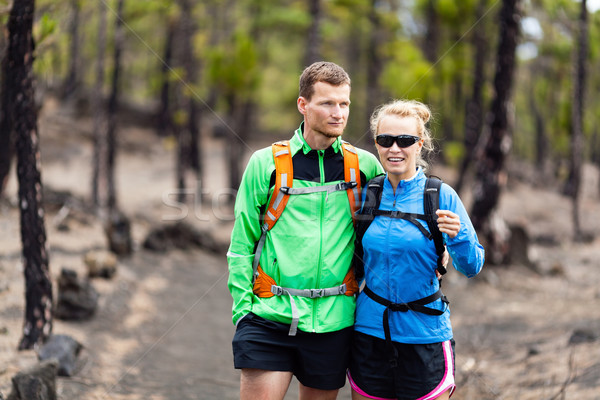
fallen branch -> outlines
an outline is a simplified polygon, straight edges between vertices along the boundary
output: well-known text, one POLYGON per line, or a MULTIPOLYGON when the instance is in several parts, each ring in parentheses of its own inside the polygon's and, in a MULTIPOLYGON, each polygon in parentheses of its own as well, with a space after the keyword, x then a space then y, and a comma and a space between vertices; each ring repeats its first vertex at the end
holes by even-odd
POLYGON ((549 400, 557 400, 560 398, 563 400, 565 399, 566 388, 571 384, 574 379, 576 375, 575 373, 575 369, 573 357, 573 351, 571 351, 569 358, 568 366, 569 366, 567 379, 563 383, 560 389, 557 394, 550 398, 549 400))

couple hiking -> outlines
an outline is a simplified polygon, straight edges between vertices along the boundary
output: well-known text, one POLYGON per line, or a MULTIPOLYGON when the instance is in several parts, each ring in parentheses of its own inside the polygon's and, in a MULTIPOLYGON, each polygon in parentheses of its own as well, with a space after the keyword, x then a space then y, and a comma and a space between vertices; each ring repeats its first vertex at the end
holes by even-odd
POLYGON ((424 153, 432 151, 432 139, 426 125, 431 115, 428 107, 419 102, 399 100, 380 106, 371 117, 371 128, 380 162, 372 154, 340 140, 349 116, 351 79, 341 67, 331 62, 317 62, 306 68, 301 75, 297 106, 304 119, 292 138, 255 152, 248 162, 235 203, 235 221, 228 253, 229 277, 228 286, 233 298, 233 323, 237 326, 233 341, 234 366, 241 370, 240 399, 283 399, 294 375, 299 381, 299 399, 333 400, 349 378, 353 399, 448 399, 454 390, 454 344, 447 300, 440 290, 440 279, 449 253, 456 269, 470 278, 478 273, 484 264, 484 253, 461 200, 451 187, 425 175, 424 153), (364 288, 360 292, 356 277, 364 288))

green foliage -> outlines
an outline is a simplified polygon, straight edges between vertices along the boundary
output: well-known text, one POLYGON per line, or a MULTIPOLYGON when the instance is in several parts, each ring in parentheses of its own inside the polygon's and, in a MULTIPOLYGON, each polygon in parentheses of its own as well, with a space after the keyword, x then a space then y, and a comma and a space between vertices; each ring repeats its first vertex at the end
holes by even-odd
POLYGON ((41 45, 47 39, 56 31, 58 22, 50 16, 48 14, 44 14, 40 19, 34 26, 34 34, 36 45, 41 45))
POLYGON ((465 151, 464 146, 462 142, 454 141, 446 141, 442 143, 443 148, 444 158, 448 165, 457 168, 461 163, 464 156, 465 151))
POLYGON ((424 99, 431 95, 437 90, 433 86, 433 70, 430 64, 424 59, 420 50, 415 46, 413 42, 405 40, 399 40, 389 45, 388 51, 390 59, 382 75, 381 86, 393 97, 397 98, 424 99))
POLYGON ((211 81, 224 93, 226 97, 235 94, 242 97, 249 96, 256 88, 259 82, 259 74, 257 50, 253 41, 245 33, 239 32, 234 35, 231 46, 223 46, 214 48, 208 55, 207 65, 208 75, 211 81))

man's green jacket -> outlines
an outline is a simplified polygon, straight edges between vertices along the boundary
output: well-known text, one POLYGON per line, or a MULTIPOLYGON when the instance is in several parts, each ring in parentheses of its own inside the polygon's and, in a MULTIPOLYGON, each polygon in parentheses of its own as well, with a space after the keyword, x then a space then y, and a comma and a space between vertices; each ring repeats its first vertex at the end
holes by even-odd
MULTIPOLYGON (((354 231, 347 191, 337 191, 332 193, 320 192, 290 196, 286 207, 278 221, 267 234, 259 265, 279 286, 297 289, 314 289, 334 287, 341 284, 350 267, 354 249, 354 231)), ((262 220, 261 216, 273 191, 275 180, 275 167, 271 147, 266 147, 253 154, 244 173, 235 204, 235 222, 231 237, 231 242, 227 256, 229 267, 228 286, 233 298, 233 324, 237 323, 242 317, 250 312, 269 320, 290 324, 292 317, 289 295, 260 298, 254 295, 252 289, 252 264, 256 244, 260 238, 262 220)), ((326 150, 313 151, 303 138, 302 124, 290 141, 293 164, 293 188, 321 186, 344 181, 343 153, 340 137, 326 150)), ((304 297, 294 297, 300 318, 298 327, 301 331, 318 333, 335 331, 354 325, 355 296, 338 295, 313 299, 304 297)), ((384 172, 374 154, 357 148, 362 187, 370 179, 384 172)))

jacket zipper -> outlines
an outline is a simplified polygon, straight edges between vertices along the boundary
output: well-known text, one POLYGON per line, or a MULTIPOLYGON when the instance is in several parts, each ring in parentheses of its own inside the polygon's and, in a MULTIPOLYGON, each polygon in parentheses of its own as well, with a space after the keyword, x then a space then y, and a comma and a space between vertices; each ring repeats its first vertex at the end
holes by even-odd
MULTIPOLYGON (((325 203, 324 205, 325 200, 321 192, 320 207, 319 230, 319 252, 317 273, 316 280, 316 288, 320 287, 320 277, 322 264, 322 260, 323 226, 324 211, 325 203)), ((320 183, 322 186, 325 182, 324 163, 324 150, 318 150, 319 165, 320 179, 320 183)), ((315 328, 317 323, 317 305, 318 301, 316 298, 313 302, 313 320, 312 327, 314 333, 316 330, 315 328)))

